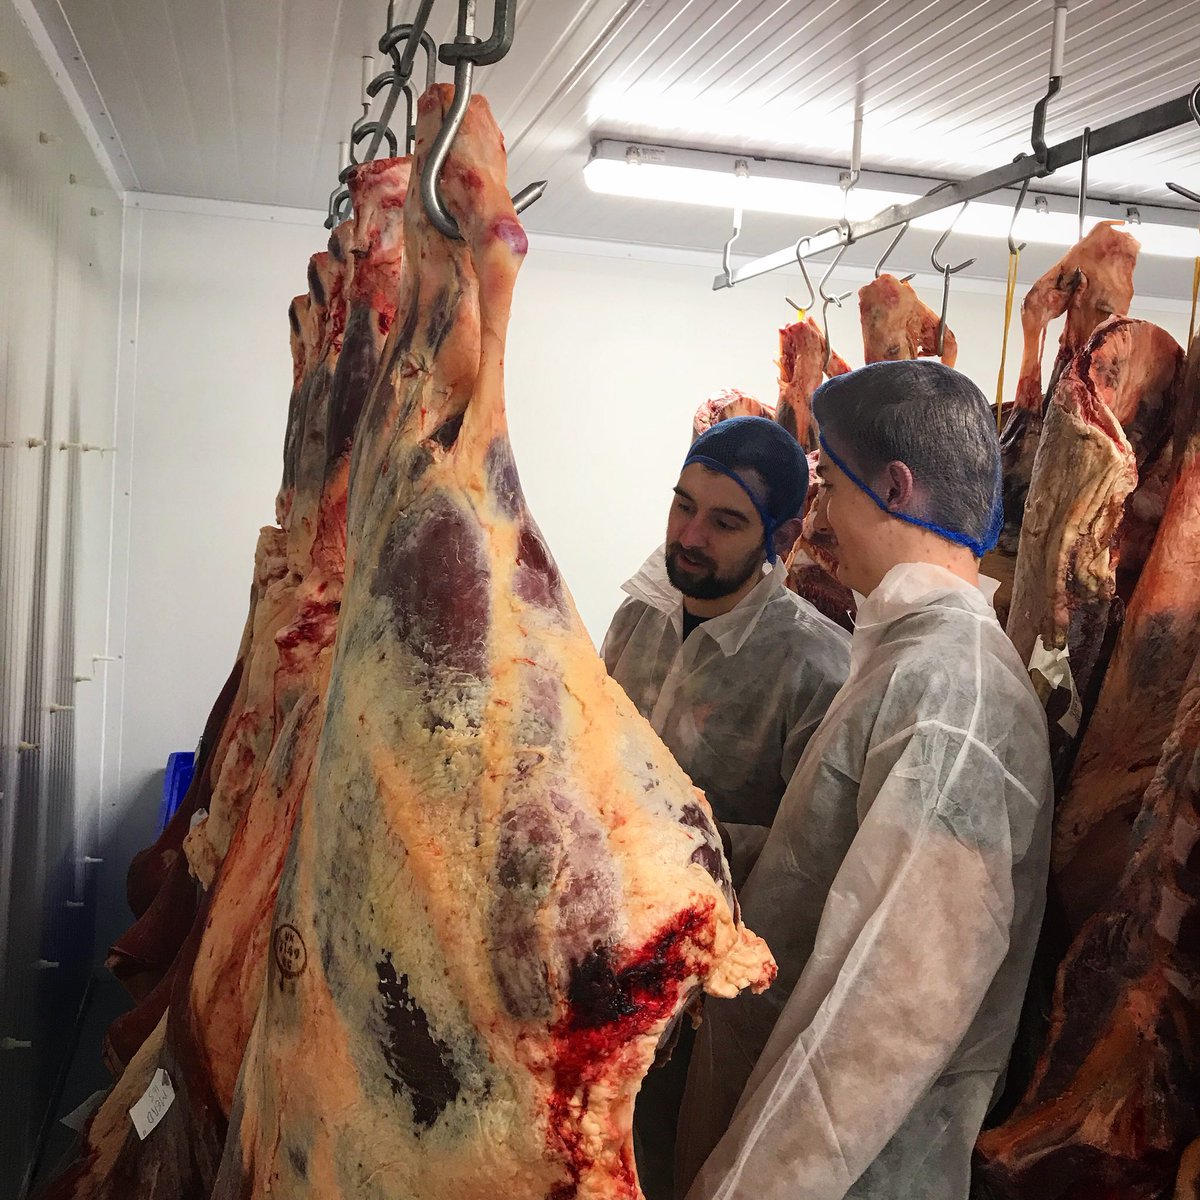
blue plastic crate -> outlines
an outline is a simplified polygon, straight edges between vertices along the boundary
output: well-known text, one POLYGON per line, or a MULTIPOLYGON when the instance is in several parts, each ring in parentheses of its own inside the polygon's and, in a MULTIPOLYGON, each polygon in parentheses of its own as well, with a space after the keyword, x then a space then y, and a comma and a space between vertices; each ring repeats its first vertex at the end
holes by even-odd
POLYGON ((195 769, 195 755, 192 750, 170 753, 167 762, 159 814, 159 833, 163 830, 177 811, 190 784, 195 769))

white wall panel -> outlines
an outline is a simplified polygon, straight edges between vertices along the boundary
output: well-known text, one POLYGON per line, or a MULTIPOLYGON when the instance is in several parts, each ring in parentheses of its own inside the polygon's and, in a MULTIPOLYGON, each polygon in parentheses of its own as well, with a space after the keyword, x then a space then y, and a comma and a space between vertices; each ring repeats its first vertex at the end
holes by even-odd
POLYGON ((121 208, 17 13, 6 0, 0 10, 0 419, 0 1194, 14 1194, 29 1164, 91 970, 96 907, 95 868, 84 859, 98 856, 105 677, 93 675, 91 655, 105 653, 113 494, 113 432, 121 239, 121 208))
MULTIPOLYGON (((121 784, 112 801, 125 859, 150 839, 163 766, 170 751, 192 747, 231 664, 243 624, 257 527, 272 518, 290 377, 286 312, 291 295, 304 287, 307 255, 324 244, 324 232, 294 213, 275 221, 245 219, 246 206, 208 206, 207 214, 188 213, 186 203, 142 197, 130 223, 140 227, 142 259, 132 473, 133 490, 121 784)), ((527 495, 592 635, 598 642, 620 597, 619 586, 657 545, 664 527, 670 488, 689 441, 691 413, 708 392, 731 384, 773 400, 778 326, 789 317, 783 297, 798 281, 786 276, 757 280, 729 292, 711 292, 712 263, 699 254, 675 263, 606 256, 587 243, 536 240, 518 281, 507 360, 508 409, 516 456, 527 495)), ((1003 298, 995 284, 957 278, 950 319, 960 339, 960 366, 992 395, 998 366, 1003 298)), ((831 313, 834 343, 852 364, 862 359, 857 307, 831 313)), ((1138 298, 1135 313, 1157 320, 1180 338, 1186 331, 1186 306, 1138 298)), ((1007 391, 1012 394, 1020 354, 1019 319, 1013 318, 1007 391)), ((937 305, 939 281, 917 278, 929 303, 937 305)), ((119 929, 125 919, 116 892, 109 917, 119 929)), ((865 278, 847 271, 847 286, 865 278)))

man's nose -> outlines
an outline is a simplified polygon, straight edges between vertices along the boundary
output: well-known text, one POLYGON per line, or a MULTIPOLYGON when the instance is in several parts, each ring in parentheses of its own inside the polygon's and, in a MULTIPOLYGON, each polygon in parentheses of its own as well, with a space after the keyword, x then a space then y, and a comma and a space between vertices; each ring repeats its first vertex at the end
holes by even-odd
POLYGON ((698 548, 704 545, 706 538, 704 523, 699 514, 692 514, 680 532, 679 541, 685 547, 698 548))
POLYGON ((828 521, 828 505, 827 494, 823 488, 819 488, 813 503, 811 514, 811 525, 813 532, 826 535, 832 534, 832 529, 828 521))

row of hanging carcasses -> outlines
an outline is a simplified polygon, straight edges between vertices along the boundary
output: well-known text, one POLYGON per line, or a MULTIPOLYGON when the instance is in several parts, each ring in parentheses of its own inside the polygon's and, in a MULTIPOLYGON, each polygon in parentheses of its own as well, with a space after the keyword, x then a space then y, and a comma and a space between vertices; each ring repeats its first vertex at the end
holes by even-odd
MULTIPOLYGON (((983 573, 1000 580, 996 608, 1046 705, 1054 760, 1057 806, 1047 918, 1006 1088, 977 1146, 975 1178, 980 1194, 1016 1200, 1199 1200, 1200 1191, 1200 336, 1187 357, 1169 332, 1129 315, 1138 242, 1112 222, 1099 223, 1030 289, 1022 306, 1024 353, 1015 401, 1005 405, 1001 442, 1005 520, 999 544, 983 561, 983 573), (1048 387, 1043 388, 1042 359, 1048 324, 1066 316, 1048 387)), ((816 458, 810 398, 823 378, 849 370, 810 317, 781 329, 777 407, 732 390, 716 394, 695 413, 693 434, 727 416, 772 415, 816 458)), ((902 280, 884 274, 859 292, 866 362, 936 354, 938 318, 902 280)), ((833 578, 834 561, 809 522, 789 561, 791 587, 850 629, 854 597, 833 578)), ((942 360, 953 366, 957 346, 946 330, 942 360)))

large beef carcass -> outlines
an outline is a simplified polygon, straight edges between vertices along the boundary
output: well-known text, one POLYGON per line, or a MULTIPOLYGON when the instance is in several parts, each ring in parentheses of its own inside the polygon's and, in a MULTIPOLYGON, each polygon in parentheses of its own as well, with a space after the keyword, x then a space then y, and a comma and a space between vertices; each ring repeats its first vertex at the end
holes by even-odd
POLYGON ((996 549, 984 558, 984 571, 1001 583, 994 602, 1002 623, 1007 619, 1025 504, 1043 426, 1047 394, 1042 385, 1042 362, 1048 323, 1067 313, 1048 392, 1052 393, 1062 371, 1085 346, 1092 333, 1109 315, 1126 315, 1133 296, 1133 278, 1139 243, 1112 222, 1100 222, 1030 288, 1022 303, 1023 353, 1015 400, 1001 433, 1001 446, 1004 522, 996 549))
POLYGON ((846 373, 850 368, 841 357, 828 348, 823 331, 810 316, 801 321, 790 324, 780 329, 779 398, 774 418, 797 439, 806 453, 816 449, 817 443, 811 407, 812 397, 824 376, 832 377, 846 373))
POLYGON ((1086 923, 1059 971, 1049 1043, 1025 1099, 1008 1121, 982 1135, 976 1148, 980 1195, 1021 1200, 1155 1200, 1169 1196, 1184 1149, 1200 1132, 1200 1008, 1196 1005, 1200 975, 1200 665, 1193 667, 1135 831, 1136 848, 1114 897, 1086 923))
POLYGON ((733 388, 726 388, 715 393, 700 404, 693 417, 692 431, 694 440, 720 421, 740 416, 756 416, 774 419, 775 410, 749 394, 733 388))
POLYGON ((957 359, 957 340, 948 326, 944 332, 942 350, 939 356, 938 337, 941 317, 923 302, 909 283, 890 274, 882 274, 859 290, 860 317, 863 332, 865 364, 883 361, 910 360, 925 356, 938 356, 945 365, 953 367, 957 359))
MULTIPOLYGON (((1048 411, 1024 513, 1008 629, 1019 652, 1035 672, 1035 683, 1046 700, 1056 691, 1059 712, 1073 693, 1075 711, 1065 724, 1052 722, 1052 738, 1059 782, 1073 757, 1074 731, 1096 701, 1097 669, 1109 627, 1109 612, 1117 591, 1117 570, 1127 503, 1135 494, 1139 469, 1170 449, 1171 419, 1182 359, 1177 344, 1157 326, 1127 318, 1109 318, 1060 376, 1048 411)), ((1139 515, 1156 529, 1162 510, 1139 515)))
POLYGON ((281 724, 260 778, 202 905, 200 919, 176 961, 167 1015, 155 1032, 152 1064, 140 1054, 126 1070, 141 1079, 150 1067, 168 1071, 176 1098, 162 1122, 144 1142, 126 1124, 114 1121, 110 1107, 127 1101, 129 1089, 124 1078, 90 1125, 76 1163, 59 1179, 53 1196, 81 1200, 104 1197, 208 1197, 221 1154, 237 1076, 262 991, 271 916, 295 814, 309 782, 320 730, 344 573, 346 497, 353 434, 393 317, 403 244, 400 206, 408 183, 409 160, 378 160, 355 168, 347 180, 355 214, 346 287, 348 306, 344 340, 325 411, 323 482, 314 515, 311 570, 299 585, 296 617, 275 637, 280 649, 279 673, 299 693, 281 724), (131 1180, 137 1185, 134 1194, 120 1190, 131 1180))
MULTIPOLYGON (((351 478, 347 581, 314 788, 301 808, 276 907, 267 986, 241 1080, 215 1197, 309 1197, 637 1197, 630 1131, 634 1094, 670 1024, 701 988, 724 995, 769 982, 774 970, 764 945, 737 922, 727 871, 708 809, 645 722, 605 673, 521 495, 507 437, 501 367, 513 282, 527 242, 507 194, 501 137, 483 100, 472 98, 440 181, 466 241, 446 240, 429 225, 414 188, 405 207, 406 249, 398 316, 357 440, 351 478)), ((417 171, 450 103, 452 89, 438 85, 419 102, 417 171)))
MULTIPOLYGON (((1195 428, 1192 404, 1180 404, 1180 420, 1194 423, 1174 473, 1174 483, 1150 553, 1132 598, 1067 790, 1057 813, 1052 865, 1062 900, 1074 930, 1110 899, 1129 858, 1129 830, 1141 807, 1144 793, 1153 777, 1161 747, 1169 735, 1189 666, 1200 651, 1200 492, 1200 429, 1195 428)), ((1193 344, 1185 395, 1200 395, 1200 338, 1193 344)))

